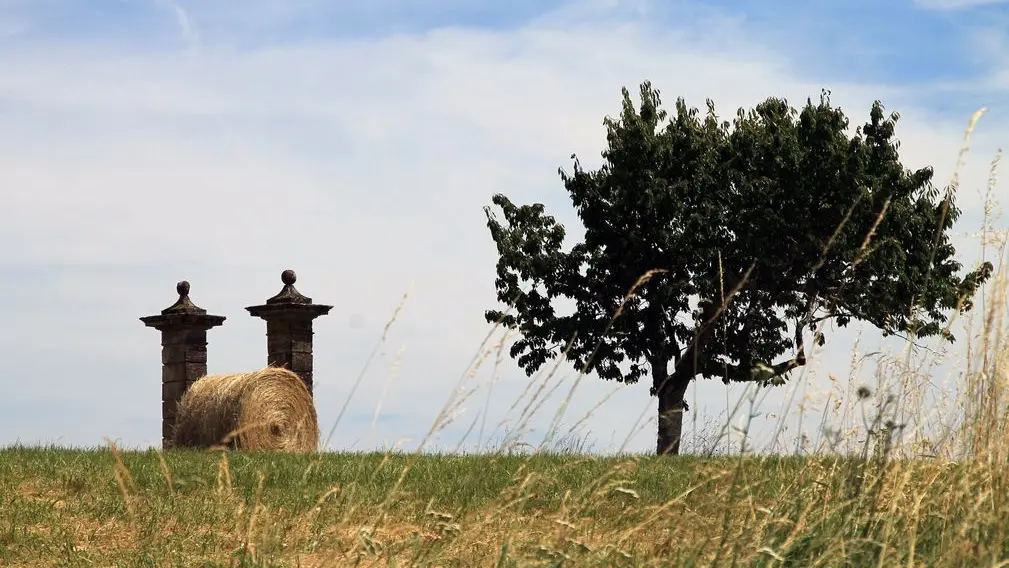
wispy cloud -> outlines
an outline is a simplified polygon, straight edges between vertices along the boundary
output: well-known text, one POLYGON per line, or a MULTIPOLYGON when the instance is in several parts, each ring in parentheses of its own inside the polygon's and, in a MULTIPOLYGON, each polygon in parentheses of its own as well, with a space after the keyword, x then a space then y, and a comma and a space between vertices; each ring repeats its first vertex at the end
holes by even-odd
POLYGON ((172 11, 181 33, 181 38, 189 51, 194 52, 199 49, 199 33, 193 25, 187 11, 179 4, 170 0, 155 0, 157 5, 162 6, 172 11))
POLYGON ((960 10, 984 6, 990 6, 1003 4, 1007 3, 1007 0, 914 0, 914 4, 928 9, 941 10, 960 10))

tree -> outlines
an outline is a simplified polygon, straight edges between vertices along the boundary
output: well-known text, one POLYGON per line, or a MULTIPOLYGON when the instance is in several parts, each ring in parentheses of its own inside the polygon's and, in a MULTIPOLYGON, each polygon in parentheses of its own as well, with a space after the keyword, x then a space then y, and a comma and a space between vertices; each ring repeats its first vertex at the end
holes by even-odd
POLYGON ((485 207, 489 230, 498 250, 496 297, 512 309, 486 311, 485 318, 521 332, 509 353, 530 376, 549 360, 565 356, 580 372, 593 372, 603 379, 632 383, 650 374, 652 395, 658 398, 657 453, 678 453, 687 386, 698 377, 782 385, 792 370, 806 363, 806 338, 824 345, 823 324, 831 319, 841 328, 853 320, 868 321, 887 335, 899 334, 908 339, 938 336, 954 341, 946 323, 948 311, 969 311, 973 294, 992 274, 990 262, 962 276, 948 232, 959 214, 951 188, 941 191, 932 184, 933 169, 906 170, 900 162, 894 134, 897 113, 886 117, 879 101, 872 105, 868 123, 848 136, 848 120, 823 91, 818 105, 809 100, 799 112, 782 99, 770 98, 748 111, 740 109, 732 122, 719 122, 710 99, 704 116, 678 98, 674 117, 662 110, 659 93, 645 81, 637 110, 625 88, 620 119, 605 118, 608 145, 601 168, 586 172, 573 154, 574 174, 558 171, 585 231, 583 241, 565 248, 565 229, 538 204, 517 206, 501 193, 491 199, 504 220, 485 207), (574 301, 574 310, 562 314, 555 304, 558 297, 574 301))

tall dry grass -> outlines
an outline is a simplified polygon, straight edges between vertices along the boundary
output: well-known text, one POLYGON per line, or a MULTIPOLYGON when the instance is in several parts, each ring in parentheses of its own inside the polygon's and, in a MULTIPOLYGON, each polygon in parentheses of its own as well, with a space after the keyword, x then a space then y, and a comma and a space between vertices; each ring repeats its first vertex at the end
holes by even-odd
MULTIPOLYGON (((608 397, 584 414, 564 419, 567 405, 584 377, 564 378, 559 362, 535 377, 508 410, 512 420, 492 451, 476 455, 426 454, 427 443, 459 417, 459 410, 486 387, 485 410, 510 337, 500 329, 489 331, 416 451, 302 456, 184 452, 120 452, 114 445, 95 451, 16 447, 0 450, 0 563, 12 566, 695 566, 1009 566, 1009 445, 1005 318, 1009 275, 1005 265, 1006 235, 994 229, 997 155, 984 196, 984 220, 978 237, 982 259, 997 259, 997 275, 984 289, 976 310, 962 321, 961 347, 911 345, 878 360, 875 385, 867 387, 850 380, 865 359, 854 353, 847 377, 835 369, 836 392, 826 399, 822 428, 836 421, 835 433, 812 443, 795 441, 798 456, 751 453, 746 445, 754 409, 769 391, 749 390, 736 404, 744 420, 707 423, 689 456, 581 455, 578 430, 608 397), (562 393, 564 402, 553 412, 547 434, 536 446, 526 442, 532 419, 543 414, 553 393, 562 393), (489 365, 492 379, 476 380, 489 365)), ((466 427, 464 440, 473 435, 480 441, 497 429, 482 412, 466 427)), ((399 305, 378 342, 382 346, 403 304, 399 305)), ((967 129, 960 165, 979 113, 967 129)), ((801 400, 785 412, 806 412, 801 400)), ((651 426, 640 416, 636 428, 651 426)))

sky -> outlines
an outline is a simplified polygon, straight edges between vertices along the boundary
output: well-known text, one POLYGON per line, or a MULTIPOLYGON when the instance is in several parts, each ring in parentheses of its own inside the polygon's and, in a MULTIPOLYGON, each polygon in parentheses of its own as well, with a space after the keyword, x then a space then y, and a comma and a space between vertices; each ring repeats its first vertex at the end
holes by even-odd
MULTIPOLYGON (((334 309, 315 323, 315 395, 321 427, 333 450, 416 449, 459 384, 475 389, 425 447, 441 450, 488 448, 509 433, 538 445, 560 409, 559 430, 595 453, 654 449, 654 405, 646 384, 620 385, 577 375, 563 364, 553 380, 564 381, 523 430, 512 405, 532 381, 508 359, 467 372, 489 329, 481 314, 497 306, 494 288, 495 251, 482 209, 498 191, 521 203, 541 202, 576 235, 579 226, 557 173, 576 154, 586 167, 598 167, 605 142, 604 117, 620 111, 620 91, 650 80, 670 106, 678 95, 700 108, 709 97, 725 117, 774 95, 798 105, 826 88, 856 124, 864 123, 873 99, 900 113, 897 135, 907 167, 934 166, 939 184, 950 179, 971 113, 985 106, 959 179, 963 216, 955 231, 967 265, 979 258, 976 241, 989 165, 1009 131, 1009 4, 997 0, 689 1, 261 0, 0 0, 0 300, 6 325, 0 328, 0 444, 102 445, 105 436, 128 448, 160 445, 160 341, 138 318, 157 313, 176 301, 175 282, 188 279, 194 303, 228 320, 209 332, 209 373, 251 371, 266 364, 265 324, 244 311, 280 291, 280 271, 294 268, 299 291, 334 309)), ((790 449, 799 435, 817 438, 829 394, 875 383, 878 363, 900 355, 903 345, 861 326, 828 333, 828 345, 789 386, 755 392, 702 380, 689 390, 686 447, 697 447, 725 424, 748 421, 750 436, 765 447, 790 449), (732 414, 737 401, 755 396, 754 410, 732 414)), ((857 422, 857 406, 840 423, 857 422)))

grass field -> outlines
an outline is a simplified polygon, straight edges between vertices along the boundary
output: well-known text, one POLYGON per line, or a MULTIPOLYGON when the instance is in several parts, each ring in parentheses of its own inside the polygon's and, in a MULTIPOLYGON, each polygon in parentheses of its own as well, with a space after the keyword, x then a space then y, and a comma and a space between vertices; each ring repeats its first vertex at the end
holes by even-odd
MULTIPOLYGON (((996 158, 986 200, 982 249, 997 243, 998 275, 967 322, 965 360, 956 360, 956 397, 945 415, 930 417, 943 439, 926 441, 930 458, 920 458, 916 439, 892 425, 885 403, 866 426, 861 450, 843 454, 821 448, 803 457, 762 456, 588 457, 574 450, 556 453, 445 455, 417 453, 322 453, 309 455, 183 451, 120 452, 114 445, 88 450, 19 446, 0 449, 0 566, 29 567, 54 566, 496 566, 1009 566, 1009 336, 1005 319, 1009 281, 1003 267, 1006 235, 994 240, 988 224, 996 158)), ((901 399, 915 401, 909 412, 925 416, 922 387, 934 378, 919 376, 923 363, 907 357, 900 367, 885 368, 901 399)), ((440 415, 452 414, 452 399, 440 415)))
POLYGON ((293 456, 191 452, 117 452, 112 449, 78 450, 14 447, 0 451, 0 564, 7 566, 651 566, 734 565, 849 566, 992 565, 1009 555, 1009 470, 1000 465, 879 460, 788 458, 592 458, 558 455, 518 456, 427 456, 371 454, 333 454, 293 456))

